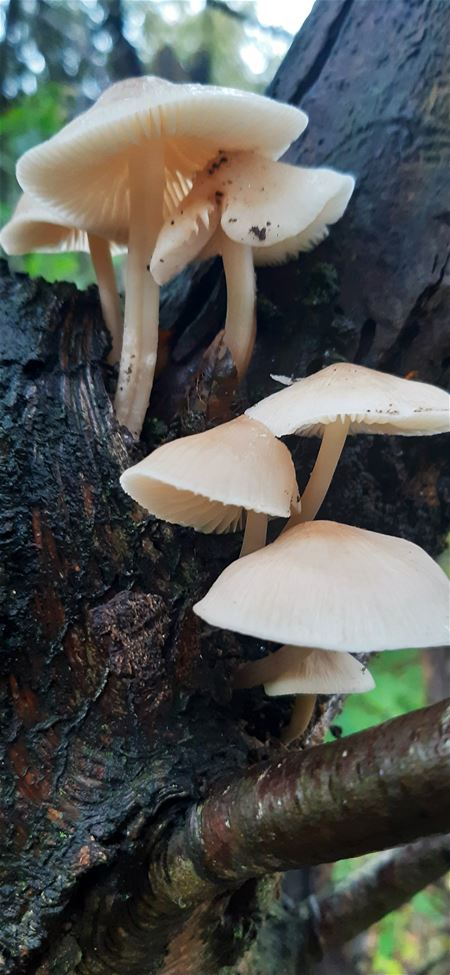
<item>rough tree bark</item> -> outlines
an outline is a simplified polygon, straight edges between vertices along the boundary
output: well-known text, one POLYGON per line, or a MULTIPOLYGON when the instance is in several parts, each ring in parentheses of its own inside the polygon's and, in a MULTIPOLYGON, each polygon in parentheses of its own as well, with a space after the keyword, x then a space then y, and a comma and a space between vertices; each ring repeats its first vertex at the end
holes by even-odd
MULTIPOLYGON (((215 407, 216 378, 208 378, 186 406, 186 394, 202 352, 221 324, 224 286, 216 264, 178 282, 166 296, 164 342, 166 360, 139 448, 116 426, 109 395, 114 380, 105 364, 106 339, 94 290, 81 294, 68 284, 54 287, 2 272, 1 448, 2 452, 0 526, 4 545, 1 685, 3 802, 1 811, 4 853, 0 931, 3 971, 60 975, 101 971, 81 953, 84 933, 139 892, 148 850, 188 806, 208 794, 216 780, 285 753, 277 738, 287 707, 254 691, 231 695, 229 676, 239 660, 262 653, 262 645, 221 632, 210 635, 189 609, 239 549, 239 538, 202 537, 146 518, 118 489, 119 471, 167 436, 201 428, 215 407)), ((296 263, 259 274, 258 343, 247 383, 234 404, 235 411, 274 389, 269 372, 303 375, 341 357, 446 386, 450 372, 449 295, 446 277, 449 219, 443 202, 448 170, 446 50, 448 7, 445 0, 319 1, 272 85, 273 96, 300 104, 311 114, 310 130, 289 155, 292 160, 350 169, 358 176, 358 189, 347 215, 324 246, 296 263)), ((418 440, 360 437, 348 445, 322 514, 413 539, 433 554, 439 552, 450 521, 450 472, 441 437, 418 440)), ((234 972, 279 881, 251 879, 202 901, 186 923, 174 922, 170 907, 159 919, 159 932, 140 974, 207 975, 226 966, 234 972)), ((294 442, 300 485, 306 480, 315 445, 294 442)), ((143 946, 139 917, 125 970, 131 973, 143 946)), ((334 707, 322 701, 316 741, 334 707)), ((265 975, 277 970, 268 956, 265 975)))

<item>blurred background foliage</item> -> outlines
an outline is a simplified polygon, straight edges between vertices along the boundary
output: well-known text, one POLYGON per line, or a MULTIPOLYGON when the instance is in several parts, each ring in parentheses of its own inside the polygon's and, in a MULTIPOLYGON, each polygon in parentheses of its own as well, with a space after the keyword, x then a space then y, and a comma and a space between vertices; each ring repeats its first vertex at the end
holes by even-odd
MULTIPOLYGON (((0 218, 2 225, 10 218, 20 191, 15 179, 15 161, 24 151, 53 134, 74 115, 88 107, 109 84, 125 77, 151 73, 179 82, 189 81, 233 86, 263 92, 312 6, 315 0, 247 0, 240 2, 213 0, 0 0, 0 177, 1 183, 0 218)), ((450 970, 450 889, 446 880, 417 895, 409 905, 389 916, 346 948, 342 956, 342 975, 361 975, 447 975, 450 970)), ((350 697, 333 729, 334 735, 349 734, 423 705, 448 694, 450 674, 448 656, 440 652, 404 652, 381 654, 370 665, 378 687, 369 694, 350 697)), ((49 280, 71 280, 83 288, 94 279, 89 259, 86 254, 33 254, 10 260, 12 267, 49 280)), ((342 861, 331 869, 332 880, 343 879, 358 864, 354 861, 342 861)))

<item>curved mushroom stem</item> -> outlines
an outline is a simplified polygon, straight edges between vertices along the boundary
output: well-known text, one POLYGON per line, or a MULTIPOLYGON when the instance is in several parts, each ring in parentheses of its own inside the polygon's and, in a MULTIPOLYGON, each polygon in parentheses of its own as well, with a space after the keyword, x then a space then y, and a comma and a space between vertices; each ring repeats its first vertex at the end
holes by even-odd
POLYGON ((89 248, 98 286, 101 307, 104 320, 112 340, 112 347, 107 361, 113 364, 119 361, 121 351, 123 331, 123 325, 122 314, 109 242, 93 234, 88 234, 89 248))
POLYGON ((275 680, 279 677, 283 664, 283 651, 290 648, 282 647, 280 650, 270 653, 262 658, 255 661, 250 661, 240 667, 235 676, 233 686, 237 689, 249 689, 262 684, 267 684, 275 680))
POLYGON ((249 510, 246 516, 246 523, 244 535, 239 557, 242 557, 258 550, 265 546, 266 542, 268 516, 263 513, 259 513, 249 510))
POLYGON ((239 380, 243 378, 247 370, 251 358, 256 336, 256 320, 255 315, 256 293, 256 281, 254 268, 252 247, 234 242, 222 232, 221 237, 221 250, 227 290, 227 310, 224 333, 224 339, 230 351, 237 369, 239 380))
POLYGON ((296 696, 288 726, 282 731, 281 740, 287 744, 300 737, 306 729, 309 723, 314 710, 316 699, 316 695, 310 694, 305 694, 296 696))
POLYGON ((123 345, 115 404, 119 423, 127 426, 134 436, 139 437, 148 405, 152 387, 157 354, 159 315, 159 288, 149 270, 150 256, 162 222, 162 211, 164 172, 164 160, 161 140, 155 139, 148 150, 138 146, 130 158, 129 165, 130 216, 123 345))
POLYGON ((301 511, 293 513, 286 526, 285 530, 296 524, 314 519, 324 500, 330 485, 345 443, 351 421, 349 417, 338 417, 334 422, 326 425, 318 455, 307 485, 301 499, 301 511))

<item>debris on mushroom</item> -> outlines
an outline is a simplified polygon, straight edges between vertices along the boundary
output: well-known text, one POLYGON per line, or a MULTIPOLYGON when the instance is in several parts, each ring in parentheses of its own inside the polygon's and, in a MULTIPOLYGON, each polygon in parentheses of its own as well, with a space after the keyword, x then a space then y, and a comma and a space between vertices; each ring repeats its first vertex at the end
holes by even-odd
POLYGON ((360 433, 414 436, 436 434, 450 431, 450 397, 445 391, 429 384, 408 380, 349 363, 337 363, 294 383, 261 401, 246 411, 246 415, 261 421, 277 436, 294 434, 309 436, 321 435, 322 441, 315 465, 302 498, 302 511, 293 515, 289 525, 314 518, 324 500, 348 435, 360 433))
POLYGON ((328 234, 328 227, 343 215, 354 188, 354 177, 327 169, 308 169, 266 159, 256 152, 234 152, 226 151, 213 158, 196 177, 191 192, 164 224, 158 237, 151 265, 152 274, 160 284, 167 282, 193 259, 203 259, 218 254, 222 256, 227 288, 227 310, 224 333, 224 339, 233 357, 239 378, 245 376, 255 341, 255 300, 256 294, 254 264, 279 263, 315 246, 328 234))
POLYGON ((146 458, 123 473, 120 480, 122 488, 150 513, 169 522, 191 527, 201 532, 232 532, 240 529, 246 512, 245 534, 241 554, 248 554, 265 544, 268 517, 289 517, 292 501, 298 496, 294 466, 288 449, 260 423, 242 416, 212 429, 172 441, 158 448, 146 458))
POLYGON ((37 202, 25 193, 21 195, 10 221, 0 230, 0 243, 7 254, 16 256, 36 251, 47 253, 58 251, 85 251, 90 253, 98 285, 100 302, 105 323, 111 336, 112 346, 108 359, 112 363, 119 362, 122 340, 123 325, 120 303, 111 255, 111 246, 108 241, 92 233, 87 233, 72 226, 57 212, 52 212, 51 208, 37 202))
POLYGON ((71 224, 110 240, 125 233, 128 246, 124 334, 116 403, 118 420, 138 437, 150 397, 156 360, 159 312, 159 288, 149 264, 163 219, 173 212, 190 191, 194 176, 224 145, 232 151, 250 149, 271 157, 279 157, 307 125, 307 117, 298 109, 252 93, 210 86, 176 84, 147 75, 118 82, 105 91, 91 108, 76 118, 49 140, 25 153, 17 164, 17 177, 22 188, 47 205, 58 208, 71 224))

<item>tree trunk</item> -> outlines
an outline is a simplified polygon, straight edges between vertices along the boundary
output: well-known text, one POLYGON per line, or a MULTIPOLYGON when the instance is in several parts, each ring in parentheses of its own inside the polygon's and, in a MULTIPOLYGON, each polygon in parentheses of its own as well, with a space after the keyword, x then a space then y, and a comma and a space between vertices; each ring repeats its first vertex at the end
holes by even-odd
MULTIPOLYGON (((216 263, 176 282, 164 299, 166 367, 161 374, 139 448, 116 424, 110 398, 114 378, 105 363, 107 342, 93 288, 83 295, 67 284, 52 286, 3 271, 1 281, 1 531, 3 543, 2 678, 1 685, 4 858, 0 931, 3 972, 63 974, 101 972, 101 961, 83 956, 83 942, 113 908, 120 911, 142 889, 145 858, 190 805, 205 797, 217 779, 286 753, 277 738, 289 706, 256 690, 232 695, 230 676, 237 662, 261 652, 261 644, 222 631, 209 636, 190 608, 227 563, 238 555, 240 538, 199 535, 150 519, 120 491, 119 472, 169 435, 199 429, 220 406, 225 384, 209 372, 199 387, 192 380, 202 352, 223 321, 223 284, 216 263), (186 408, 186 389, 197 390, 186 408)), ((276 388, 269 373, 303 375, 342 358, 446 386, 450 369, 449 300, 445 272, 448 255, 448 217, 443 203, 448 173, 446 54, 448 7, 444 1, 319 0, 272 85, 273 96, 299 104, 311 114, 310 128, 290 153, 290 160, 347 168, 358 176, 358 188, 347 214, 322 247, 295 263, 259 273, 258 340, 248 380, 233 406, 235 413, 276 388)), ((442 437, 409 439, 360 436, 347 445, 322 515, 413 539, 434 555, 441 549, 450 521, 450 469, 442 437)), ((160 903, 154 937, 139 975, 209 975, 228 965, 234 973, 279 882, 250 879, 203 900, 187 918, 160 903)), ((294 441, 300 485, 306 482, 316 445, 294 441)), ((141 953, 146 919, 138 916, 128 948, 127 974, 141 953)), ((336 705, 323 699, 313 740, 318 741, 336 705)), ((120 922, 109 936, 112 954, 122 937, 120 922)), ((263 975, 275 975, 269 958, 263 975)))

